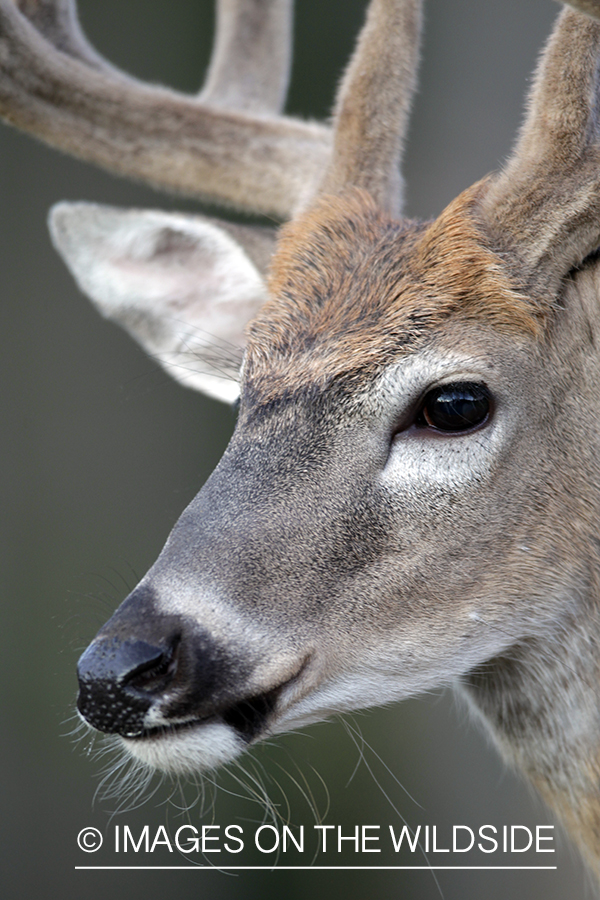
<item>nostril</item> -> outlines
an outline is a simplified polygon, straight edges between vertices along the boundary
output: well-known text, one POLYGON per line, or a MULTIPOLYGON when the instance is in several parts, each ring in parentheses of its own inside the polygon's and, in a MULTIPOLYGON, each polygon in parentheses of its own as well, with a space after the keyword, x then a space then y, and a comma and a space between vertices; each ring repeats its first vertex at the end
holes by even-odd
POLYGON ((178 650, 180 643, 180 636, 176 635, 167 649, 145 645, 140 655, 144 657, 128 672, 122 676, 121 683, 124 687, 149 693, 163 691, 173 678, 177 670, 178 650))
POLYGON ((143 640, 129 640, 121 641, 117 639, 97 641, 93 642, 79 660, 78 673, 80 685, 109 684, 120 690, 126 689, 147 692, 163 689, 166 683, 172 678, 177 666, 178 649, 181 639, 179 634, 172 637, 167 646, 152 644, 143 640))

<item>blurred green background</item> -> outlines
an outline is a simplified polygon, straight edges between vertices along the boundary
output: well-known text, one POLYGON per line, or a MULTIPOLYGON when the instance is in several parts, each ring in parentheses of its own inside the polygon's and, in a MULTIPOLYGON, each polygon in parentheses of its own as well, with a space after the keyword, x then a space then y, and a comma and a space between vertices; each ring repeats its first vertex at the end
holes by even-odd
MULTIPOLYGON (((139 808, 110 817, 120 800, 94 798, 105 762, 87 753, 88 740, 72 741, 76 661, 81 650, 154 559, 179 513, 197 491, 221 455, 235 422, 230 410, 174 385, 119 329, 101 320, 81 296, 51 248, 44 222, 49 205, 60 199, 86 199, 119 205, 194 210, 199 206, 125 182, 62 156, 4 126, 0 128, 1 394, 2 560, 1 751, 2 830, 0 858, 3 897, 182 898, 202 896, 235 900, 283 895, 292 900, 315 896, 428 898, 505 900, 507 896, 529 900, 584 896, 586 883, 574 854, 560 837, 556 872, 440 872, 437 882, 429 872, 257 872, 235 876, 212 872, 75 872, 73 866, 105 861, 77 851, 76 835, 86 825, 109 828, 208 823, 258 825, 265 815, 261 805, 243 800, 236 776, 251 786, 258 777, 282 818, 310 827, 317 819, 352 830, 355 824, 455 824, 540 824, 552 821, 537 800, 501 763, 448 691, 348 718, 349 725, 327 723, 259 748, 244 763, 245 773, 224 777, 213 806, 210 785, 204 801, 182 815, 178 808, 197 797, 194 786, 181 798, 177 789, 165 784, 139 808)), ((422 72, 405 168, 409 214, 428 217, 439 211, 456 193, 502 163, 521 118, 522 100, 536 56, 558 10, 550 0, 428 0, 422 72)), ((210 49, 214 10, 207 0, 81 0, 81 17, 92 42, 109 58, 135 75, 191 92, 199 87, 210 49)), ((294 70, 288 108, 294 114, 323 117, 329 110, 336 82, 363 18, 365 0, 298 0, 294 70)), ((273 860, 248 851, 242 862, 265 865, 273 860)), ((394 864, 396 859, 382 856, 365 862, 394 864)))

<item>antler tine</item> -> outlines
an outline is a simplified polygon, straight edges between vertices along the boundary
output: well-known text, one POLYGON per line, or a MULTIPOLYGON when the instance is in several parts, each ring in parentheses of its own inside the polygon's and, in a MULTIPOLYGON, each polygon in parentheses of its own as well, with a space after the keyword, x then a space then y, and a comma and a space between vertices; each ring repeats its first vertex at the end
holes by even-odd
MULTIPOLYGON (((205 83, 198 96, 199 102, 257 113, 280 111, 286 99, 290 71, 293 15, 293 0, 218 0, 216 14, 217 21, 215 39, 205 83)), ((88 41, 80 25, 75 0, 13 0, 15 4, 36 28, 55 48, 96 68, 106 69, 116 76, 135 80, 101 56, 88 41)))
POLYGON ((18 8, 44 37, 58 50, 82 61, 95 68, 106 69, 123 77, 129 77, 113 66, 90 45, 82 30, 79 22, 75 0, 12 0, 18 8))
POLYGON ((543 282, 546 293, 554 278, 556 283, 598 245, 600 238, 600 126, 598 118, 600 43, 600 0, 573 0, 568 4, 578 11, 563 10, 541 59, 530 95, 528 112, 515 149, 503 171, 493 180, 482 202, 483 215, 499 239, 516 252, 520 264, 525 263, 526 279, 543 282))
POLYGON ((217 28, 209 70, 199 99, 207 104, 233 108, 254 113, 279 112, 285 103, 289 82, 291 58, 293 14, 293 0, 219 0, 217 7, 217 28))
MULTIPOLYGON (((76 37, 68 2, 45 0, 46 16, 33 13, 31 22, 11 0, 0 0, 0 115, 18 127, 75 156, 100 165, 116 173, 146 181, 156 187, 286 219, 315 189, 330 158, 330 128, 285 117, 260 116, 213 106, 176 92, 123 77, 108 64, 94 65, 76 37), (41 23, 43 35, 32 22, 41 23)), ((278 61, 277 85, 265 106, 278 104, 288 65, 278 61)), ((281 11, 276 14, 276 4, 267 2, 265 18, 274 29, 277 15, 286 20, 281 11)), ((249 104, 250 91, 241 90, 240 105, 249 104)), ((256 63, 249 63, 244 71, 257 71, 256 63)), ((214 90, 225 83, 215 75, 214 90)), ((243 34, 244 28, 235 26, 232 33, 243 34)), ((238 46, 220 38, 216 42, 238 46)), ((282 0, 282 10, 286 8, 289 0, 282 0)))
POLYGON ((341 84, 334 114, 334 157, 319 191, 336 193, 350 186, 365 188, 383 208, 397 214, 401 206, 402 184, 399 167, 411 104, 416 85, 421 27, 421 0, 372 0, 355 52, 341 84))

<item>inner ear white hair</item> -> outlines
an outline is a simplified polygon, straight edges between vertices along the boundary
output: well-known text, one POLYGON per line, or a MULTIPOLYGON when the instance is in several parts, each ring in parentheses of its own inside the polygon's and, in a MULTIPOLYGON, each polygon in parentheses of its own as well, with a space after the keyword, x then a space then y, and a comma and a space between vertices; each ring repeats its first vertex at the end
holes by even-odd
MULTIPOLYGON (((262 276, 243 248, 224 229, 201 217, 157 211, 127 210, 87 203, 61 203, 51 208, 49 223, 53 243, 65 261, 81 290, 91 298, 103 316, 120 323, 178 382, 225 402, 233 402, 239 394, 238 374, 245 342, 244 328, 266 299, 266 289, 262 276)), ((244 226, 231 226, 236 236, 244 234, 244 226)))

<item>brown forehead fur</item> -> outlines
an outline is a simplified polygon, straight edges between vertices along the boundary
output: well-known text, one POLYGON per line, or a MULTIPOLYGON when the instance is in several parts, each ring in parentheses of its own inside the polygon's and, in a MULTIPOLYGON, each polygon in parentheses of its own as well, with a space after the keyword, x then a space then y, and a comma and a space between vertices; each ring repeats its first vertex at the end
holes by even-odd
POLYGON ((246 372, 252 384, 269 394, 295 390, 307 382, 325 383, 345 373, 374 370, 423 344, 432 331, 450 319, 483 324, 514 334, 533 337, 541 331, 543 311, 513 283, 499 256, 487 246, 485 236, 476 223, 475 208, 485 184, 480 183, 465 191, 431 223, 391 220, 378 209, 367 193, 353 190, 349 195, 325 197, 295 221, 283 227, 273 262, 268 286, 270 299, 249 327, 246 372))

